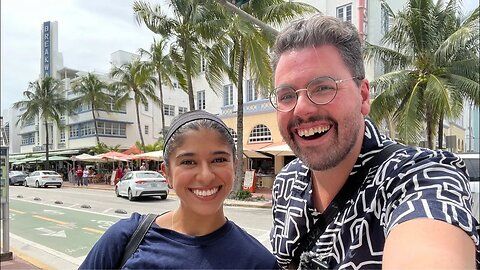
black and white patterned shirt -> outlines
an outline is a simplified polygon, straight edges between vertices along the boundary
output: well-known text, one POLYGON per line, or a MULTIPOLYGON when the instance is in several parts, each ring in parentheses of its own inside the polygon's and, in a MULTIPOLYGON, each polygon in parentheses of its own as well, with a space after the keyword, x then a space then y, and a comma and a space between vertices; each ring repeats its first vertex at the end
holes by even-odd
MULTIPOLYGON (((395 226, 403 222, 418 218, 427 218, 444 221, 462 229, 473 239, 477 250, 477 267, 480 259, 479 238, 477 231, 478 221, 472 215, 472 197, 464 163, 460 158, 448 152, 439 150, 435 151, 423 148, 407 147, 395 152, 379 167, 376 173, 368 175, 357 193, 327 227, 325 231, 316 242, 312 250, 317 258, 328 263, 329 267, 337 269, 381 268, 383 252, 386 237, 395 226)), ((315 208, 312 199, 311 171, 299 159, 295 159, 284 167, 275 180, 273 188, 273 212, 274 226, 271 233, 273 251, 281 267, 287 267, 293 257, 298 251, 299 239, 310 230, 320 214, 315 208)), ((365 119, 366 128, 361 152, 347 181, 353 181, 362 165, 385 147, 394 142, 381 135, 369 119, 365 119)))

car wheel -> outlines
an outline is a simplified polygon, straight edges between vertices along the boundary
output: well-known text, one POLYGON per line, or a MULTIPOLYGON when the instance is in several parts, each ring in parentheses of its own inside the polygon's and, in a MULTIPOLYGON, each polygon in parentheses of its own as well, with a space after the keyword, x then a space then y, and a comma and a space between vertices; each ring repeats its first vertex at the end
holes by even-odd
POLYGON ((117 186, 115 189, 115 193, 116 197, 120 197, 119 191, 117 186))
POLYGON ((38 188, 40 187, 38 180, 35 182, 35 187, 38 188))
POLYGON ((57 188, 61 188, 62 185, 57 185, 57 188))
POLYGON ((28 187, 27 181, 25 180, 24 182, 24 186, 27 187, 28 187))
POLYGON ((167 195, 164 195, 160 196, 161 200, 163 200, 167 199, 167 195))
POLYGON ((131 201, 135 200, 134 199, 131 189, 129 189, 128 192, 128 199, 131 201))

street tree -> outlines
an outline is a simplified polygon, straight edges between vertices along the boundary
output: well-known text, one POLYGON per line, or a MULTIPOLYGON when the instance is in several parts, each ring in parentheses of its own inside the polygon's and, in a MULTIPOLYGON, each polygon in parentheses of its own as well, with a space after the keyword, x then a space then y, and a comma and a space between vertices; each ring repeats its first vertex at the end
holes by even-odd
POLYGON ((155 87, 157 83, 152 67, 148 63, 140 61, 139 59, 135 59, 130 63, 123 64, 119 67, 114 66, 110 72, 110 76, 115 80, 110 86, 114 93, 116 102, 115 103, 116 107, 119 107, 125 104, 130 100, 132 95, 135 105, 137 122, 139 135, 142 146, 142 150, 145 144, 141 126, 139 104, 148 105, 149 100, 155 103, 159 104, 159 99, 155 92, 155 87))
MULTIPOLYGON (((265 95, 272 87, 272 71, 268 53, 268 49, 273 43, 275 36, 271 36, 271 32, 259 27, 251 22, 243 16, 233 14, 225 11, 224 29, 232 45, 223 47, 229 48, 229 57, 227 65, 228 68, 227 73, 230 80, 236 84, 237 92, 237 160, 243 160, 243 124, 244 84, 245 72, 247 71, 254 84, 255 91, 259 92, 261 88, 265 95)), ((237 1, 237 4, 242 10, 258 20, 278 26, 304 14, 308 13, 319 12, 314 7, 302 3, 292 2, 286 2, 282 0, 252 0, 248 1, 237 1)), ((241 161, 236 169, 236 179, 232 193, 232 197, 243 188, 243 164, 241 161)), ((220 39, 216 42, 225 42, 220 39)))
MULTIPOLYGON (((365 60, 375 59, 380 60, 384 63, 386 73, 372 81, 372 88, 378 95, 372 103, 370 115, 375 121, 382 121, 391 114, 398 130, 398 137, 407 144, 417 144, 420 139, 422 130, 425 124, 428 147, 435 148, 434 140, 438 128, 443 131, 443 119, 455 119, 462 114, 464 100, 469 101, 476 105, 480 104, 479 79, 479 38, 478 7, 467 19, 460 23, 458 18, 460 9, 458 1, 451 0, 445 5, 443 1, 423 0, 409 0, 405 9, 395 14, 387 4, 382 3, 393 20, 393 24, 382 40, 382 45, 367 44, 365 50, 365 60), (392 108, 396 108, 392 114, 392 108)), ((442 143, 440 137, 439 147, 442 143)))
POLYGON ((80 96, 78 102, 90 105, 95 129, 96 143, 99 144, 100 142, 98 130, 97 120, 97 116, 98 110, 102 109, 108 112, 111 109, 108 104, 110 104, 112 99, 111 95, 109 93, 108 83, 100 80, 97 76, 92 73, 88 73, 86 76, 82 76, 79 80, 73 83, 72 88, 73 93, 80 96))
POLYGON ((164 109, 163 90, 164 84, 173 89, 173 86, 171 78, 182 77, 178 70, 173 63, 168 52, 167 44, 168 40, 163 38, 159 40, 154 40, 151 46, 149 51, 142 49, 139 50, 141 56, 147 56, 149 63, 152 67, 157 75, 157 84, 159 91, 159 100, 161 116, 162 128, 162 134, 164 138, 166 136, 165 119, 164 109))
POLYGON ((27 90, 23 92, 24 100, 14 103, 14 108, 24 110, 16 124, 22 123, 23 124, 33 121, 38 117, 39 122, 43 121, 43 124, 45 128, 45 154, 46 156, 45 167, 49 169, 49 144, 50 140, 49 127, 49 123, 56 123, 58 127, 62 127, 61 116, 73 110, 72 102, 66 99, 62 83, 59 81, 51 77, 45 77, 29 83, 27 90))
MULTIPOLYGON (((166 15, 160 5, 151 5, 147 2, 141 1, 134 1, 133 8, 138 23, 143 23, 153 32, 171 40, 170 56, 176 67, 183 75, 184 80, 179 82, 180 85, 188 95, 189 109, 195 110, 194 93, 192 79, 199 76, 202 52, 204 45, 219 38, 219 32, 220 26, 218 20, 218 10, 215 10, 210 2, 198 0, 168 0, 168 5, 171 11, 173 11, 173 16, 166 15)), ((210 76, 206 73, 207 81, 214 90, 220 84, 220 77, 217 73, 210 76)), ((216 72, 218 69, 211 69, 207 72, 216 72)), ((215 57, 216 60, 221 57, 215 57)))

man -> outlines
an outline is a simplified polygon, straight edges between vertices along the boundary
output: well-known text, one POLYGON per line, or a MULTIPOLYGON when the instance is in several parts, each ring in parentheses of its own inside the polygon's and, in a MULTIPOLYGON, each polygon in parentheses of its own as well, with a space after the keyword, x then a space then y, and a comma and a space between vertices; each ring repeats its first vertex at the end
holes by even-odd
POLYGON ((308 19, 295 22, 280 33, 276 40, 272 62, 274 70, 275 87, 270 96, 271 102, 277 110, 277 122, 282 136, 298 158, 285 166, 276 178, 273 191, 273 211, 274 225, 271 235, 273 251, 282 267, 314 268, 318 267, 347 269, 370 268, 424 269, 428 268, 471 269, 475 268, 475 256, 479 257, 479 237, 475 227, 479 224, 472 215, 471 206, 472 198, 463 161, 451 153, 404 146, 380 161, 378 168, 370 168, 367 175, 357 179, 368 164, 383 149, 396 143, 380 135, 374 124, 366 117, 370 110, 369 97, 369 83, 366 79, 360 41, 354 25, 329 17, 317 15, 308 19), (352 186, 359 183, 352 194, 342 203, 338 205, 336 195, 352 186), (316 226, 321 229, 319 236, 314 236, 307 251, 304 243, 316 226))

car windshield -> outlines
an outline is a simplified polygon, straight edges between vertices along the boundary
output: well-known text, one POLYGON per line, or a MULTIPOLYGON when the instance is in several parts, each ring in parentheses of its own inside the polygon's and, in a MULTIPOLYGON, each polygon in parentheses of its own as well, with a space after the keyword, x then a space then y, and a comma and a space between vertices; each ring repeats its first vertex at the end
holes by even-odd
POLYGON ((139 172, 137 173, 136 174, 136 178, 142 179, 147 178, 163 178, 163 177, 160 173, 156 172, 139 172))
POLYGON ((24 175, 26 174, 20 171, 10 171, 9 174, 12 175, 24 175))
POLYGON ((43 175, 58 175, 58 173, 54 172, 50 172, 46 171, 48 172, 42 172, 43 175))

